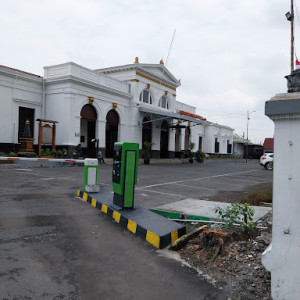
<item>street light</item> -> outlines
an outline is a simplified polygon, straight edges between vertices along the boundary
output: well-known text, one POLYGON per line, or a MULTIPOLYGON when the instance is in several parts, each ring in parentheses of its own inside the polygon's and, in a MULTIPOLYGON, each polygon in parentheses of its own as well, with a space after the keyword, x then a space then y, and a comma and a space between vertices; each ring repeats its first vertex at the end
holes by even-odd
POLYGON ((256 111, 250 111, 252 112, 247 111, 247 130, 246 145, 246 162, 247 164, 248 156, 248 133, 249 125, 250 115, 256 111))
POLYGON ((291 21, 291 63, 290 61, 291 69, 291 74, 294 70, 294 9, 293 0, 291 0, 291 10, 289 11, 285 14, 286 18, 290 23, 291 21))
POLYGON ((290 21, 294 20, 293 19, 293 15, 289 12, 288 11, 285 15, 287 20, 290 21))

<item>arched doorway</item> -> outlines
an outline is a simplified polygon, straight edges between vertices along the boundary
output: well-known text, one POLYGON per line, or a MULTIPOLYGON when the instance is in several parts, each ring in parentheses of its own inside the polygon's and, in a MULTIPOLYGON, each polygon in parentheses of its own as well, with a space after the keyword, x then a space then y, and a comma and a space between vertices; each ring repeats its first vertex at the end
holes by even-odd
POLYGON ((168 150, 169 134, 169 126, 167 122, 165 121, 163 121, 161 125, 161 129, 160 146, 160 157, 163 158, 168 158, 169 156, 168 150))
POLYGON ((185 143, 184 150, 187 151, 191 149, 189 149, 190 147, 189 145, 190 141, 190 133, 191 135, 190 128, 188 127, 186 127, 185 132, 185 143))
POLYGON ((112 157, 113 155, 113 153, 114 143, 118 141, 118 131, 119 117, 116 111, 112 109, 107 113, 106 120, 106 157, 112 157))
POLYGON ((80 142, 83 153, 85 155, 89 157, 96 157, 96 153, 95 144, 91 139, 95 139, 96 127, 97 113, 95 109, 92 105, 88 104, 87 104, 82 107, 81 111, 80 138, 80 142))
POLYGON ((146 116, 143 120, 142 131, 142 154, 144 151, 144 143, 145 141, 152 142, 152 125, 150 117, 146 116))

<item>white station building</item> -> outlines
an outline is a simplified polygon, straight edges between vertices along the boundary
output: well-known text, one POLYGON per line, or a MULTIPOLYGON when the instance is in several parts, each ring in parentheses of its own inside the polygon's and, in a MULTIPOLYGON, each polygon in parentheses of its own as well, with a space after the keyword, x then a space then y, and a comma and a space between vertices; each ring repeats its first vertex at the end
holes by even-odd
POLYGON ((174 77, 164 65, 162 60, 159 64, 148 64, 140 63, 136 57, 135 63, 131 64, 101 69, 92 70, 71 62, 58 65, 44 67, 44 77, 0 65, 0 150, 5 152, 18 151, 26 120, 30 121, 31 130, 36 146, 38 142, 38 124, 37 119, 44 119, 56 121, 56 148, 67 148, 70 155, 74 152, 76 146, 80 144, 84 154, 94 158, 95 152, 96 143, 91 141, 96 139, 100 150, 105 157, 112 157, 114 142, 132 142, 139 143, 141 151, 144 141, 149 141, 153 143, 152 158, 168 158, 183 157, 189 149, 189 141, 196 143, 193 151, 200 150, 206 153, 232 154, 233 129, 228 127, 209 122, 204 118, 196 114, 196 108, 177 101, 176 96, 177 89, 180 85, 180 81, 174 77))

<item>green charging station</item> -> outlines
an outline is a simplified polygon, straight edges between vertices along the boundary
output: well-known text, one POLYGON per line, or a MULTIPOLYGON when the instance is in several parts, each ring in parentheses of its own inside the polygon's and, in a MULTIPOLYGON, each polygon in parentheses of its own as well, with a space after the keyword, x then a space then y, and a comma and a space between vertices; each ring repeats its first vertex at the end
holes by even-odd
POLYGON ((122 209, 125 208, 133 208, 134 204, 134 194, 135 184, 137 184, 138 163, 139 153, 139 144, 137 143, 118 142, 114 144, 113 163, 112 178, 113 192, 114 190, 113 204, 122 209))

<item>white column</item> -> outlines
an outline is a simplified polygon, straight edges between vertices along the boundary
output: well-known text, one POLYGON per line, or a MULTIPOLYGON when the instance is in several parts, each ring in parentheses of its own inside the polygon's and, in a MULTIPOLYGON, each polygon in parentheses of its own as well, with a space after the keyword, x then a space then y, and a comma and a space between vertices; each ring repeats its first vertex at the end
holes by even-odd
POLYGON ((160 124, 158 122, 154 122, 156 123, 153 123, 152 130, 152 142, 155 144, 152 146, 152 150, 156 150, 159 151, 160 149, 160 135, 161 131, 160 124))
POLYGON ((168 147, 169 149, 167 150, 174 152, 175 150, 175 128, 174 130, 170 129, 169 130, 169 136, 168 147))
POLYGON ((180 138, 180 142, 179 146, 180 144, 180 149, 179 149, 180 151, 184 150, 185 142, 185 128, 181 128, 180 138))
POLYGON ((105 148, 106 130, 106 121, 101 120, 97 120, 96 124, 97 128, 96 133, 96 138, 99 139, 99 147, 101 148, 105 148))
POLYGON ((63 113, 64 121, 64 128, 58 130, 63 130, 63 144, 66 145, 74 145, 75 143, 78 139, 78 137, 76 137, 76 132, 78 123, 76 123, 76 117, 74 117, 75 113, 74 114, 73 102, 75 102, 75 98, 74 94, 70 93, 65 95, 64 104, 64 109, 63 113))
POLYGON ((262 259, 262 263, 271 273, 271 286, 272 298, 278 300, 291 300, 300 299, 300 203, 300 161, 299 157, 300 149, 300 140, 299 136, 300 128, 300 93, 291 93, 289 94, 282 94, 274 97, 269 101, 266 102, 266 115, 270 117, 274 122, 275 126, 274 143, 274 160, 273 183, 273 216, 272 243, 263 254, 262 259))

